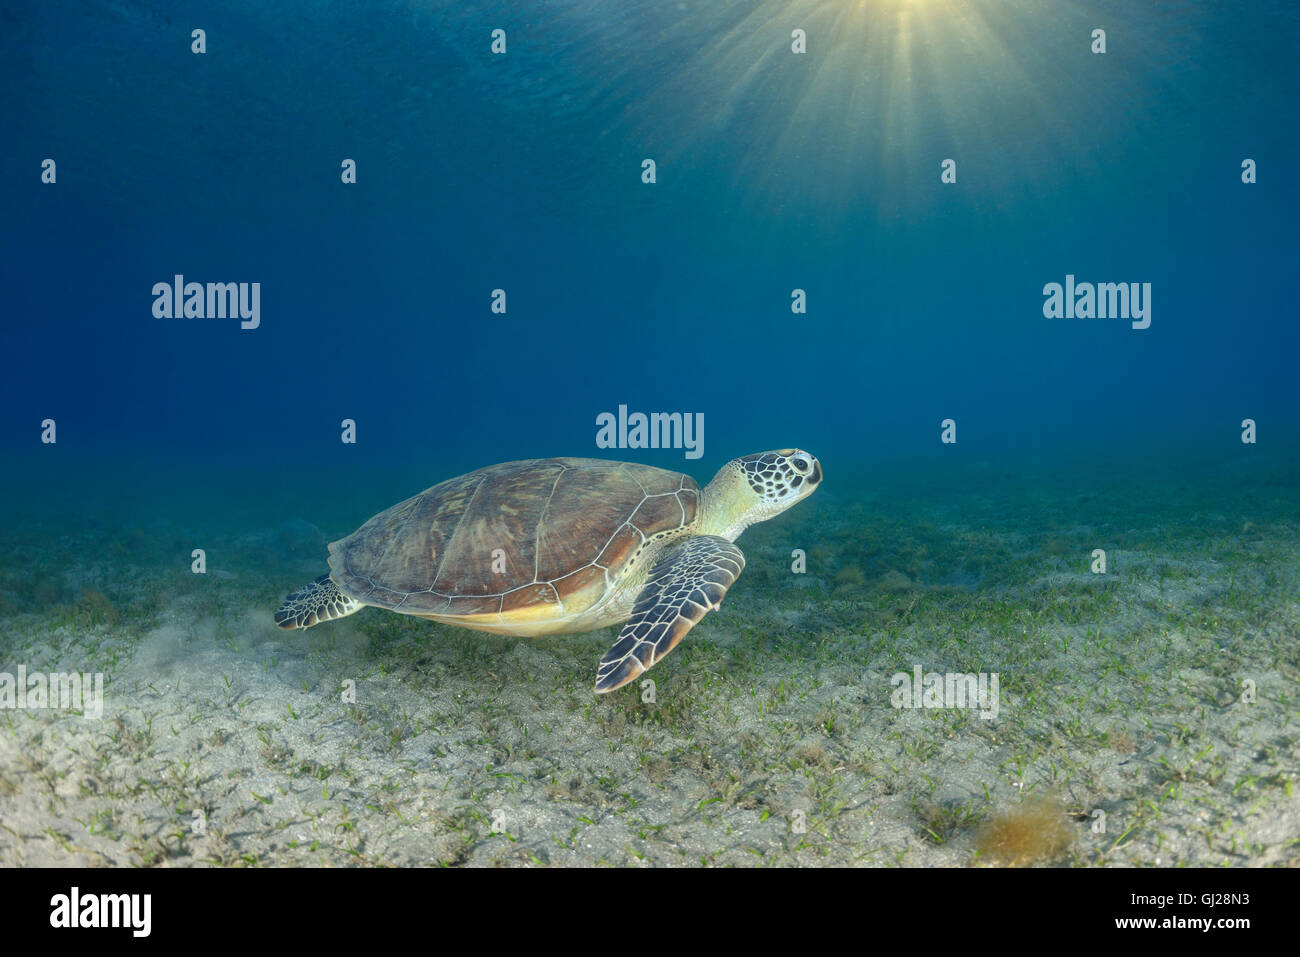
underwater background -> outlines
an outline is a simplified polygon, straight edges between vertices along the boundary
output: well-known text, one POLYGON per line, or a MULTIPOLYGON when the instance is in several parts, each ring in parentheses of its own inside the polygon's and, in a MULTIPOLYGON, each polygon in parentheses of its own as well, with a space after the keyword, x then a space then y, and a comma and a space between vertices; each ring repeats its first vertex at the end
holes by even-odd
POLYGON ((1300 342, 1295 301, 1300 10, 1293 2, 982 2, 978 0, 194 4, 93 2, 7 5, 0 14, 5 375, 0 378, 0 670, 103 672, 104 716, 0 708, 0 863, 23 864, 457 863, 1270 864, 1300 862, 1297 539, 1300 510, 1300 342), (536 640, 481 635, 370 609, 314 630, 280 633, 270 618, 281 597, 326 570, 326 546, 386 507, 434 483, 494 462, 549 456, 616 457, 708 478, 734 456, 795 445, 818 456, 826 478, 815 496, 739 539, 749 564, 727 599, 655 671, 657 703, 632 688, 597 699, 590 680, 615 631, 536 640), (924 671, 1001 674, 1000 716, 891 706, 891 674, 924 671), (596 417, 620 408, 703 415, 702 457, 677 449, 598 448, 596 417), (1149 323, 1044 316, 1045 285, 1149 282, 1149 323), (230 318, 157 317, 155 284, 259 283, 258 327, 230 318))

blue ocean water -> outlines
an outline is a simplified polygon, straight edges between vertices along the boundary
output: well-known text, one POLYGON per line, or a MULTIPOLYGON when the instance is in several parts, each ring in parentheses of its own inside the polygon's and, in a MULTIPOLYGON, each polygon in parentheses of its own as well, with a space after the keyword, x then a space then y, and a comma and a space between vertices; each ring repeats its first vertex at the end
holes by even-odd
MULTIPOLYGON (((1297 126, 1289 119, 1296 78, 1297 10, 1291 3, 1088 4, 898 2, 838 4, 662 3, 169 5, 125 2, 7 7, 2 40, 7 138, 3 268, 8 356, 0 440, 24 469, 84 452, 83 462, 182 457, 214 469, 252 464, 263 482, 309 483, 312 472, 386 462, 432 478, 497 459, 596 454, 594 417, 618 409, 703 413, 706 424, 701 480, 732 456, 777 446, 806 446, 827 462, 867 466, 902 455, 1025 456, 1179 443, 1239 455, 1241 418, 1256 419, 1263 446, 1295 448, 1298 432, 1294 287, 1297 126), (242 331, 236 321, 154 318, 152 287, 180 273, 190 282, 260 282, 260 328, 242 331), (1044 318, 1043 286, 1081 281, 1151 283, 1151 324, 1044 318), (957 446, 939 446, 941 419, 958 421, 957 446), (57 450, 40 445, 43 419, 57 421, 57 450), (341 419, 357 421, 356 446, 341 445, 341 419), (791 30, 806 30, 808 53, 791 53, 791 30), (191 53, 191 29, 206 30, 206 53, 191 53), (806 291, 807 313, 791 313, 792 290, 806 291), (1096 27, 1106 29, 1106 53, 1089 52, 1096 27), (356 184, 340 182, 343 160, 356 160, 356 184), (643 159, 656 160, 657 183, 642 183, 643 159), (57 162, 57 183, 41 183, 44 159, 57 162), (507 314, 492 313, 492 290, 505 290, 507 314), (1246 158, 1258 164, 1258 183, 1241 183, 1246 158), (956 183, 941 183, 943 160, 956 161, 956 183), (496 28, 506 31, 506 53, 491 52, 496 28)), ((643 452, 635 458, 680 469, 681 452, 643 452)))
MULTIPOLYGON (((842 0, 224 3, 94 0, 83 3, 6 3, 0 11, 0 260, 6 365, 0 380, 0 513, 9 543, 0 562, 0 614, 105 622, 78 603, 91 583, 116 607, 111 622, 166 614, 169 588, 192 598, 191 548, 207 546, 213 569, 236 569, 241 598, 267 628, 276 598, 325 568, 324 544, 421 488, 494 462, 549 456, 611 457, 689 472, 703 484, 732 457, 787 446, 814 452, 826 474, 821 491, 763 534, 736 591, 798 606, 781 587, 792 543, 808 549, 826 627, 866 637, 960 591, 974 602, 1025 577, 1010 555, 1085 558, 1097 544, 1159 563, 1210 536, 1269 537, 1252 568, 1253 610, 1276 608, 1300 502, 1300 338, 1297 303, 1300 6, 1291 1, 842 0), (597 419, 620 411, 680 413, 704 424, 702 450, 600 447, 597 419), (172 315, 175 281, 203 283, 258 284, 256 319, 172 315), (1134 316, 1047 316, 1052 283, 1071 290, 1123 283, 1134 316), (939 550, 959 523, 997 538, 992 558, 939 550), (912 588, 898 609, 871 604, 912 588)), ((1223 565, 1186 571, 1221 600, 1248 579, 1223 565)), ((594 660, 584 644, 571 665, 584 676, 594 660)), ((1233 545, 1205 549, 1227 564, 1233 545)))

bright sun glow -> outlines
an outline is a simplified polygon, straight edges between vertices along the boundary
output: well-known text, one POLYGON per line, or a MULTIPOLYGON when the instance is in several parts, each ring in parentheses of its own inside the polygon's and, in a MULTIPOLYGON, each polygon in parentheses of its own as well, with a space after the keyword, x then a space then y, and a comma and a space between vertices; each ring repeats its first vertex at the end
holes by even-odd
MULTIPOLYGON (((1048 4, 1032 0, 852 0, 834 4, 821 0, 771 0, 718 7, 706 27, 700 23, 698 7, 668 25, 655 43, 658 48, 628 62, 627 83, 646 60, 673 63, 661 86, 625 113, 639 141, 651 143, 671 162, 688 162, 708 151, 748 144, 742 155, 730 158, 740 196, 760 191, 762 202, 808 185, 799 176, 816 176, 816 188, 827 197, 854 195, 869 181, 880 215, 888 215, 923 177, 937 176, 941 159, 1038 145, 1060 148, 1075 134, 1063 109, 1054 106, 1033 76, 1060 76, 1062 68, 1040 44, 1042 17, 1066 20, 1078 13, 1069 0, 1048 4)), ((1086 44, 1085 18, 1076 29, 1086 44)))

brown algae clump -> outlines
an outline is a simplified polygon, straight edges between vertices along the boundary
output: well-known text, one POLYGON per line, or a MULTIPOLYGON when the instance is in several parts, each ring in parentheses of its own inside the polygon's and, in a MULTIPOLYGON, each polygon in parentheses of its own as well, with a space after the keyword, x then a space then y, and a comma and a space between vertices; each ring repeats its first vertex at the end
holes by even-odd
POLYGON ((1061 855, 1073 843, 1073 834, 1065 819, 1066 811, 1055 797, 1038 796, 1029 798, 1022 804, 999 813, 981 827, 976 838, 978 856, 989 858, 996 863, 1013 867, 1049 861, 1061 855))

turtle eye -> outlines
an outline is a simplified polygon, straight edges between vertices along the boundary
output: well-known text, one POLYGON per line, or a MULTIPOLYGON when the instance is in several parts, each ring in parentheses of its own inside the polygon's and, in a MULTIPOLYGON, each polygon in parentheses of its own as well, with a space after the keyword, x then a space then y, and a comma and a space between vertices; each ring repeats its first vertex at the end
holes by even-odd
POLYGON ((807 461, 801 457, 794 458, 792 462, 795 469, 801 473, 808 471, 809 466, 807 461))

